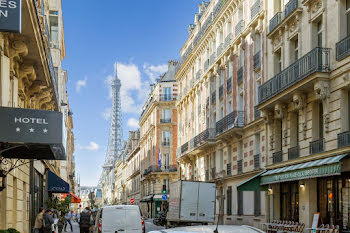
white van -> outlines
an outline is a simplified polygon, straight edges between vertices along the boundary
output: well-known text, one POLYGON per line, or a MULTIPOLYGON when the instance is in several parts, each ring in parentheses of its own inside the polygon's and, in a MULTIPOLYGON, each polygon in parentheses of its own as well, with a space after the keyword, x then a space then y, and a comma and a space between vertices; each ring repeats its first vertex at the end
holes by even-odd
POLYGON ((145 233, 145 224, 143 219, 141 215, 140 208, 136 205, 114 205, 112 206, 105 206, 100 209, 96 217, 96 223, 94 231, 96 233, 145 233))

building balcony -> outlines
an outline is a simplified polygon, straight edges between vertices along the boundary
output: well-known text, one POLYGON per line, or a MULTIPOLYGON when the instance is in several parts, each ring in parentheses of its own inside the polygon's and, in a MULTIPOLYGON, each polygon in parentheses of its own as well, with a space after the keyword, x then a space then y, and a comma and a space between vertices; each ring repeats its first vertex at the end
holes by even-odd
MULTIPOLYGON (((272 78, 264 83, 259 87, 258 94, 259 100, 259 105, 269 100, 279 94, 294 86, 301 81, 313 74, 318 72, 323 73, 328 73, 330 70, 330 49, 317 47, 299 59, 294 63, 272 78)), ((304 88, 308 91, 311 89, 304 82, 304 87, 299 85, 299 88, 304 88)), ((295 90, 296 88, 288 91, 288 93, 295 90)))
POLYGON ((163 173, 171 172, 175 172, 177 171, 177 167, 176 165, 164 166, 160 167, 157 165, 152 165, 150 166, 146 169, 144 170, 143 175, 144 176, 146 176, 151 173, 158 173, 165 172, 163 173))
POLYGON ((224 95, 224 85, 221 85, 219 88, 219 99, 222 99, 224 95))
POLYGON ((294 159, 299 158, 300 154, 299 156, 299 146, 295 146, 288 149, 288 160, 290 160, 294 159))
POLYGON ((217 49, 217 55, 218 57, 222 54, 223 50, 223 43, 220 43, 220 44, 217 49))
POLYGON ((196 75, 196 79, 197 81, 201 79, 200 78, 202 74, 202 70, 198 70, 200 71, 197 71, 196 75))
POLYGON ((254 119, 256 120, 260 118, 261 116, 261 112, 258 108, 258 106, 255 106, 254 109, 254 119))
POLYGON ((243 84, 244 69, 244 68, 242 65, 237 71, 237 83, 239 86, 242 82, 243 84))
POLYGON ((165 147, 170 146, 170 141, 163 141, 162 144, 162 146, 167 146, 165 147))
POLYGON ((176 95, 170 94, 160 94, 159 99, 161 101, 175 101, 176 99, 176 95))
POLYGON ((233 111, 223 118, 217 122, 216 123, 216 135, 219 135, 232 130, 230 129, 235 129, 243 127, 245 123, 245 118, 244 120, 245 115, 244 111, 233 111))
POLYGON ((346 131, 348 132, 345 132, 338 134, 338 139, 337 137, 338 144, 338 148, 340 148, 350 146, 350 131, 346 131))
POLYGON ((213 180, 216 179, 216 167, 212 167, 214 168, 211 168, 211 177, 213 180))
POLYGON ((204 66, 204 72, 205 72, 209 69, 210 59, 209 59, 205 61, 204 66))
POLYGON ((208 128, 197 135, 190 140, 189 145, 189 151, 188 153, 192 154, 196 154, 202 151, 213 144, 214 143, 215 143, 216 136, 215 129, 212 128, 208 128))
POLYGON ((251 20, 255 18, 254 17, 260 13, 261 9, 261 4, 260 0, 257 0, 253 5, 251 8, 251 20))
POLYGON ((256 154, 255 156, 254 154, 254 170, 257 170, 261 168, 260 161, 260 156, 261 158, 260 154, 256 154))
POLYGON ((337 43, 336 44, 336 60, 339 61, 345 58, 350 55, 350 36, 347 37, 337 43))
POLYGON ((281 12, 276 13, 273 18, 269 21, 269 34, 270 34, 275 31, 277 31, 276 29, 284 26, 287 21, 297 14, 301 12, 302 12, 302 8, 299 8, 299 4, 298 1, 300 0, 290 0, 285 6, 284 12, 283 13, 281 12))
POLYGON ((240 20, 237 24, 235 28, 235 36, 238 37, 242 32, 244 28, 244 20, 240 20))
POLYGON ((211 102, 212 104, 216 104, 216 91, 213 91, 211 95, 211 102))
POLYGON ((181 147, 181 154, 182 154, 188 151, 188 142, 184 143, 181 147))
POLYGON ((231 76, 228 80, 227 78, 227 87, 226 85, 227 89, 227 91, 229 94, 232 90, 232 78, 231 76))
POLYGON ((230 163, 227 164, 226 174, 227 176, 231 176, 232 174, 232 164, 230 163))
POLYGON ((224 50, 225 50, 230 46, 232 39, 232 33, 229 33, 226 37, 224 43, 224 50))
POLYGON ((282 151, 278 151, 278 152, 273 153, 273 161, 274 165, 275 163, 279 163, 283 161, 283 153, 282 151))
POLYGON ((261 68, 261 51, 258 51, 253 57, 253 68, 255 72, 259 71, 261 68))
POLYGON ((242 174, 243 172, 243 159, 239 159, 241 160, 237 160, 237 168, 238 174, 242 174))
POLYGON ((171 123, 171 118, 163 118, 165 119, 160 119, 160 123, 171 123))
POLYGON ((310 146, 309 148, 310 150, 310 154, 314 154, 319 153, 324 151, 324 138, 310 142, 310 146))
POLYGON ((212 66, 215 62, 216 56, 216 52, 213 52, 211 56, 210 55, 209 66, 212 66))
POLYGON ((269 24, 269 32, 272 32, 281 22, 282 16, 282 12, 278 12, 270 19, 269 24))

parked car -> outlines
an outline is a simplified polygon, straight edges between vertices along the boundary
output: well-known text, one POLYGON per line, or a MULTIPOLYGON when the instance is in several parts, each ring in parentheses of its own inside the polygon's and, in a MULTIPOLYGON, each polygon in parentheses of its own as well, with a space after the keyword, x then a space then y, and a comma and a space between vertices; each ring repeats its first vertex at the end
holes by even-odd
POLYGON ((141 212, 139 207, 135 205, 114 205, 110 206, 106 206, 100 209, 97 215, 94 229, 94 233, 113 233, 117 232, 130 233, 145 233, 145 224, 143 219, 141 215, 141 212))
MULTIPOLYGON (((197 232, 208 233, 213 233, 217 226, 213 225, 208 225, 206 226, 194 226, 180 227, 149 232, 150 233, 166 233, 170 232, 175 233, 193 233, 197 232)), ((219 225, 218 228, 218 233, 263 233, 265 232, 261 230, 253 227, 244 225, 240 226, 236 225, 219 225)))

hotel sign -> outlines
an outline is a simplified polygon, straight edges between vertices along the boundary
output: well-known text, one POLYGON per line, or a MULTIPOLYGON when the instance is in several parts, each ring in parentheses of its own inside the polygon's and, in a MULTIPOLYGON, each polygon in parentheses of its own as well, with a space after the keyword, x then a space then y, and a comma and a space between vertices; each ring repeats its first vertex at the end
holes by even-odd
POLYGON ((283 182, 294 180, 298 180, 311 178, 324 176, 333 175, 339 175, 341 172, 341 166, 340 162, 335 164, 327 165, 317 167, 313 167, 306 169, 298 170, 287 172, 272 175, 262 176, 261 179, 261 185, 283 182))
MULTIPOLYGON (((63 139, 64 132, 63 131, 63 117, 62 113, 55 111, 51 111, 39 110, 16 108, 0 107, 0 143, 10 144, 14 146, 19 145, 23 145, 27 148, 28 152, 21 150, 21 152, 31 157, 35 154, 38 156, 45 156, 41 159, 65 159, 65 151, 63 139)), ((8 152, 7 154, 21 154, 13 150, 12 153, 8 152)))
POLYGON ((21 31, 21 0, 0 0, 0 31, 7 32, 11 32, 20 33, 21 31))

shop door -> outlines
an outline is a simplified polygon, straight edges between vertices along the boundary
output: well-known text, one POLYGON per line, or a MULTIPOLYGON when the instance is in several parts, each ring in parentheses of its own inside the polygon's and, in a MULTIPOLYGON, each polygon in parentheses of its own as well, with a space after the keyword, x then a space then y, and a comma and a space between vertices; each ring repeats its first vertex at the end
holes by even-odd
POLYGON ((161 207, 162 205, 161 201, 155 201, 155 216, 153 217, 157 216, 157 214, 161 211, 161 207))

